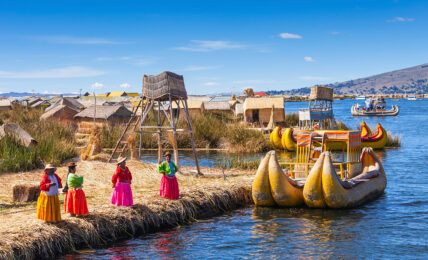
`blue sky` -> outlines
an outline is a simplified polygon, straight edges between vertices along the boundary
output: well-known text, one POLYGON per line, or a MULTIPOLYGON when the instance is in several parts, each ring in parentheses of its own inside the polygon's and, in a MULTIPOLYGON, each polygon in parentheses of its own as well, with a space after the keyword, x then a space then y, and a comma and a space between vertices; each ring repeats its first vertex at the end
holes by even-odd
POLYGON ((84 91, 101 93, 114 90, 141 92, 141 79, 144 74, 157 74, 165 70, 183 74, 188 92, 192 94, 200 94, 226 92, 239 92, 248 86, 258 90, 283 90, 347 80, 417 65, 428 62, 428 1, 397 0, 377 1, 168 1, 16 1, 1 0, 0 8, 0 92, 19 91, 32 91, 50 93, 66 93, 84 91))

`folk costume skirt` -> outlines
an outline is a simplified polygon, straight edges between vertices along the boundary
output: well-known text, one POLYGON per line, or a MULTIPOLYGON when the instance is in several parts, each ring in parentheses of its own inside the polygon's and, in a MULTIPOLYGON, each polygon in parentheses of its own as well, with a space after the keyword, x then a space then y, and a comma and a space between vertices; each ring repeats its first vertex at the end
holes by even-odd
POLYGON ((162 177, 160 185, 160 196, 174 200, 179 198, 179 188, 178 184, 177 179, 174 175, 174 177, 169 177, 164 174, 162 177))
POLYGON ((39 196, 38 198, 37 205, 37 218, 43 220, 50 222, 54 222, 59 221, 61 220, 60 205, 58 195, 48 196, 42 191, 39 196))
POLYGON ((126 183, 118 182, 115 185, 111 201, 112 204, 119 206, 133 206, 133 198, 130 183, 126 183))
POLYGON ((88 210, 87 203, 84 191, 82 189, 78 189, 70 188, 66 194, 65 196, 64 205, 65 211, 66 213, 70 213, 78 215, 84 215, 89 213, 88 210))

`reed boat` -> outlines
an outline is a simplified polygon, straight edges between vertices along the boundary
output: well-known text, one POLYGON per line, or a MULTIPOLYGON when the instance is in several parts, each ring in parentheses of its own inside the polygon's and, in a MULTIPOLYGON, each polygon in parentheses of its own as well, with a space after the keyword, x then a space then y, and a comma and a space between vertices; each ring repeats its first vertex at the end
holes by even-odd
POLYGON ((346 208, 355 207, 363 204, 368 201, 372 200, 383 194, 387 184, 386 174, 381 163, 371 148, 365 147, 362 151, 360 159, 362 165, 362 169, 361 173, 349 179, 343 180, 339 177, 332 161, 330 152, 326 152, 322 153, 317 162, 310 172, 303 189, 303 193, 305 204, 310 207, 319 208, 346 208))
POLYGON ((304 179, 293 179, 285 174, 278 161, 275 151, 271 151, 266 154, 266 156, 262 159, 252 184, 252 194, 253 200, 256 206, 263 206, 272 207, 276 206, 283 207, 296 207, 304 204, 303 193, 304 179))
POLYGON ((270 141, 273 146, 278 149, 283 149, 282 143, 281 142, 282 132, 282 128, 280 127, 275 127, 271 133, 270 136, 270 141))
MULTIPOLYGON (((381 149, 386 146, 387 138, 387 131, 383 128, 381 124, 377 123, 377 132, 373 135, 370 129, 365 122, 362 122, 361 127, 361 143, 362 147, 371 147, 375 149, 381 149)), ((295 151, 297 146, 297 140, 294 134, 295 132, 293 128, 286 128, 281 135, 280 131, 275 132, 276 144, 272 143, 272 135, 271 138, 271 142, 276 148, 281 149, 285 149, 289 151, 295 151), (281 145, 282 146, 278 147, 278 138, 281 138, 281 145)), ((333 150, 335 151, 342 150, 343 143, 339 142, 332 142, 329 146, 329 150, 333 150)), ((322 132, 326 130, 312 130, 315 132, 322 132)), ((330 130, 333 131, 342 131, 340 130, 330 130)))
POLYGON ((387 140, 388 139, 386 130, 384 129, 380 123, 377 123, 377 131, 375 134, 371 135, 371 133, 365 122, 362 122, 361 129, 362 136, 361 139, 361 146, 364 147, 370 147, 376 149, 382 149, 386 146, 387 140), (363 132, 367 133, 363 137, 363 132))
POLYGON ((364 111, 361 109, 359 104, 356 104, 352 106, 351 110, 351 114, 354 116, 395 116, 399 114, 399 107, 395 105, 394 104, 390 110, 375 110, 377 109, 370 111, 364 111))

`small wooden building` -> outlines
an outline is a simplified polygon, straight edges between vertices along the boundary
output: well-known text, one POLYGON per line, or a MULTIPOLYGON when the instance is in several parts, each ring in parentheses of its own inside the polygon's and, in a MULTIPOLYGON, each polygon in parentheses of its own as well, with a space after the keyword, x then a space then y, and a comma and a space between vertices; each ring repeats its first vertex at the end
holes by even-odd
POLYGON ((83 133, 86 132, 92 128, 95 120, 96 125, 100 127, 106 126, 111 127, 117 124, 122 124, 125 122, 127 122, 132 114, 132 112, 122 105, 106 106, 102 106, 99 105, 95 106, 91 106, 85 109, 74 116, 75 121, 78 126, 78 131, 83 133))
MULTIPOLYGON (((205 111, 204 103, 203 101, 193 100, 189 100, 187 101, 188 107, 188 111, 190 116, 195 116, 202 115, 205 111)), ((174 112, 175 114, 177 109, 177 105, 175 102, 172 104, 172 108, 174 112)), ((183 112, 182 110, 181 113, 183 112)))
POLYGON ((277 123, 285 122, 284 102, 283 98, 247 98, 243 105, 244 121, 251 123, 255 123, 266 124, 270 121, 270 117, 272 112, 272 108, 274 108, 274 122, 277 123))
POLYGON ((63 105, 68 107, 78 112, 79 112, 85 108, 86 107, 77 100, 77 99, 70 97, 62 97, 59 99, 53 104, 47 108, 46 109, 45 111, 48 112, 58 106, 62 106, 63 105))

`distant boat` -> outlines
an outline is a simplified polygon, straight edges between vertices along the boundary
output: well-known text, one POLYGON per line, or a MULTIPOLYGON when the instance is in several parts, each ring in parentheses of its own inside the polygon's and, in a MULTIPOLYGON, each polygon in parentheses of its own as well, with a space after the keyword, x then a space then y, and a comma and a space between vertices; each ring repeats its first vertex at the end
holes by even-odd
POLYGON ((411 95, 410 96, 409 95, 407 99, 411 101, 419 100, 415 97, 417 96, 411 95))
POLYGON ((365 96, 361 95, 362 96, 358 96, 357 95, 356 100, 364 100, 367 98, 365 96))

